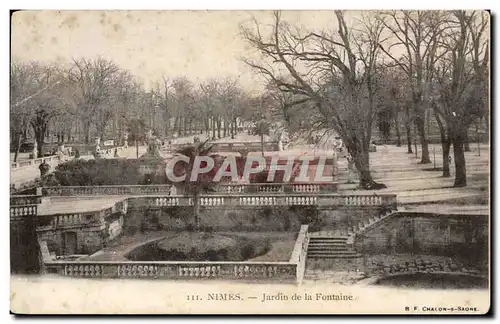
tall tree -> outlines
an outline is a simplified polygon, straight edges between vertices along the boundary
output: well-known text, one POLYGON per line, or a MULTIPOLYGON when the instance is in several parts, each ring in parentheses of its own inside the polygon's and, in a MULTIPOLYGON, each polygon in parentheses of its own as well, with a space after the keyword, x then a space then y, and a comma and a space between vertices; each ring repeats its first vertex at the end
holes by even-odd
POLYGON ((482 116, 488 105, 487 85, 489 56, 489 47, 488 40, 483 36, 489 25, 486 14, 479 12, 453 11, 447 21, 448 29, 443 38, 442 45, 445 53, 438 63, 438 72, 436 76, 438 83, 439 100, 433 107, 438 116, 440 128, 444 128, 447 136, 447 145, 453 144, 455 167, 455 187, 462 187, 467 185, 466 172, 466 164, 464 150, 467 130, 475 120, 482 116))
POLYGON ((337 33, 331 33, 326 30, 315 32, 303 32, 282 20, 280 12, 274 12, 274 21, 270 35, 266 37, 262 35, 260 24, 255 21, 254 28, 243 27, 242 34, 245 40, 262 55, 260 63, 246 58, 245 62, 266 77, 284 92, 294 93, 302 103, 305 98, 313 102, 318 114, 312 113, 319 121, 321 128, 334 130, 340 135, 354 160, 360 176, 360 187, 367 189, 386 187, 374 181, 370 172, 369 151, 373 121, 376 113, 377 101, 376 91, 380 84, 377 80, 377 62, 382 26, 380 21, 366 17, 360 23, 360 30, 348 27, 342 11, 335 11, 337 33))
POLYGON ((10 70, 10 128, 11 146, 14 150, 15 154, 14 158, 14 162, 16 162, 18 157, 20 146, 25 139, 26 135, 32 115, 30 99, 43 90, 37 90, 33 81, 33 74, 36 70, 36 63, 30 63, 24 64, 16 62, 12 62, 10 70))
POLYGON ((414 121, 419 135, 422 148, 422 154, 420 163, 431 163, 425 129, 425 112, 430 108, 429 93, 429 87, 433 79, 434 67, 441 55, 437 50, 439 46, 440 37, 444 28, 445 14, 441 11, 384 11, 377 17, 390 36, 379 43, 380 47, 389 59, 405 73, 411 86, 411 103, 414 114, 414 121), (394 54, 401 51, 402 55, 394 54))
POLYGON ((93 124, 95 125, 100 136, 103 136, 104 128, 112 116, 111 110, 112 92, 116 84, 116 79, 119 74, 120 70, 116 64, 102 58, 98 58, 93 60, 84 59, 74 60, 69 72, 68 78, 73 86, 73 100, 80 114, 80 119, 83 124, 84 135, 86 144, 90 144, 90 131, 93 124))

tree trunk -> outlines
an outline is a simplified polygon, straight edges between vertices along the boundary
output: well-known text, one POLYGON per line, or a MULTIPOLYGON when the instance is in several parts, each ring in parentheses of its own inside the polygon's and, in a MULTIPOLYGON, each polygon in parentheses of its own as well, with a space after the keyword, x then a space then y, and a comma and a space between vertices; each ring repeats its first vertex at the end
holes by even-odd
POLYGON ((350 150, 349 154, 350 153, 354 160, 354 162, 359 174, 359 184, 362 189, 369 190, 386 188, 385 184, 378 183, 374 181, 371 175, 369 164, 369 143, 366 144, 363 150, 358 149, 350 150))
POLYGON ((183 119, 184 122, 183 123, 184 131, 182 132, 186 135, 190 134, 189 129, 188 121, 185 116, 183 119))
POLYGON ((215 139, 216 135, 215 117, 212 117, 211 128, 212 126, 212 138, 215 139))
POLYGON ((85 144, 90 144, 90 122, 88 121, 84 123, 84 128, 85 140, 85 144))
POLYGON ((441 120, 438 113, 435 113, 434 115, 439 128, 441 140, 442 148, 443 171, 442 177, 450 177, 449 155, 450 149, 451 144, 447 129, 446 129, 441 120))
POLYGON ((398 115, 396 112, 394 119, 394 123, 397 139, 396 145, 397 147, 401 147, 401 136, 399 126, 398 119, 398 115))
POLYGON ((204 118, 204 121, 205 131, 208 136, 210 129, 209 122, 209 118, 204 118))
POLYGON ((35 140, 37 144, 37 148, 38 150, 37 154, 37 158, 41 158, 43 156, 42 151, 43 153, 44 135, 44 127, 40 125, 35 128, 34 129, 35 136, 35 140))
POLYGON ((453 144, 454 153, 455 167, 455 180, 454 187, 464 187, 467 185, 466 176, 466 165, 463 145, 463 141, 462 136, 459 135, 454 137, 453 144))
POLYGON ((232 124, 232 131, 231 138, 234 139, 235 139, 235 136, 237 132, 237 119, 235 118, 232 124))
POLYGON ((175 133, 176 131, 178 134, 178 116, 176 116, 174 120, 173 132, 175 133))
POLYGON ((468 129, 466 128, 465 127, 463 131, 464 145, 464 151, 466 152, 470 152, 470 146, 469 142, 468 129))
POLYGON ((451 142, 447 139, 443 139, 445 140, 442 140, 442 152, 443 168, 443 172, 442 176, 445 177, 450 177, 450 171, 449 158, 451 142))
POLYGON ((217 136, 219 140, 221 137, 221 118, 219 118, 221 117, 217 118, 217 136))
POLYGON ((407 137, 407 152, 408 154, 412 154, 413 153, 412 149, 412 145, 411 130, 410 125, 411 124, 407 123, 405 125, 407 137))
POLYGON ((139 143, 136 139, 135 141, 136 147, 136 158, 139 158, 139 143))
POLYGON ((428 144, 425 132, 425 121, 424 123, 425 116, 422 112, 416 120, 416 124, 420 139, 421 143, 422 158, 421 159, 420 164, 426 164, 431 163, 430 157, 429 154, 428 144))

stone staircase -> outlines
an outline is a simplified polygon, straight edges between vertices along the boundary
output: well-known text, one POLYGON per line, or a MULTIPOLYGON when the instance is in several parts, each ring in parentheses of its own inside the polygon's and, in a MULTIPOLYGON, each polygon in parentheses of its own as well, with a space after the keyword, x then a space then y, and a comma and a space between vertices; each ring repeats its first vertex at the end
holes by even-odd
POLYGON ((311 236, 309 242, 308 248, 308 252, 307 256, 312 259, 317 258, 341 258, 348 259, 357 258, 361 256, 361 255, 355 252, 352 248, 347 246, 348 236, 311 236))
POLYGON ((367 230, 383 223, 383 222, 397 213, 398 213, 398 210, 387 210, 386 212, 367 218, 360 222, 355 226, 350 227, 346 230, 347 236, 347 246, 353 246, 354 242, 356 236, 361 234, 367 230))

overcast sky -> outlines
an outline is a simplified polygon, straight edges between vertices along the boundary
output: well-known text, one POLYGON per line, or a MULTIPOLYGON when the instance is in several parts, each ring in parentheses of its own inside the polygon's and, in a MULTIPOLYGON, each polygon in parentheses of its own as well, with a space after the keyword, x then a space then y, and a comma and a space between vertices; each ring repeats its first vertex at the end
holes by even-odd
MULTIPOLYGON (((184 75, 195 82, 212 77, 239 76, 242 84, 254 89, 259 89, 262 80, 239 60, 246 53, 245 44, 239 35, 239 25, 254 16, 260 21, 272 20, 272 12, 266 11, 112 11, 23 11, 14 14, 12 18, 12 58, 19 60, 57 61, 66 64, 73 58, 101 56, 114 61, 122 67, 128 69, 148 86, 165 76, 171 78, 184 75)), ((332 11, 295 11, 283 13, 283 17, 288 21, 311 28, 333 27, 335 19, 332 11)))

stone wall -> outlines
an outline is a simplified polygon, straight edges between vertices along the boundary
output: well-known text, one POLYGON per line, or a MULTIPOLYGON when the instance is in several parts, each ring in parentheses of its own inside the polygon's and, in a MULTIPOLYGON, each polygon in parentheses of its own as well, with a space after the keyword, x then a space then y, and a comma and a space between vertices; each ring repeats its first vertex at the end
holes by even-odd
MULTIPOLYGON (((336 210, 319 210, 312 206, 253 206, 249 208, 243 208, 236 206, 232 209, 221 208, 221 209, 200 207, 200 218, 201 226, 215 230, 276 231, 290 230, 298 231, 301 224, 305 223, 309 224, 309 231, 346 229, 381 212, 381 207, 360 207, 340 208, 336 210)), ((143 226, 149 231, 158 228, 173 230, 186 230, 195 225, 193 208, 188 206, 152 207, 146 198, 129 199, 129 206, 124 225, 127 232, 138 230, 143 226)))
POLYGON ((10 267, 12 273, 29 274, 37 273, 40 269, 39 258, 39 249, 38 242, 36 238, 36 231, 34 219, 35 216, 24 216, 26 217, 15 219, 16 220, 11 219, 10 224, 10 267))
MULTIPOLYGON (((234 230, 255 231, 298 231, 303 221, 304 215, 312 215, 317 211, 308 206, 282 206, 255 208, 213 209, 200 206, 200 224, 203 228, 216 231, 230 231, 234 230)), ((129 206, 124 225, 126 233, 134 232, 142 228, 150 230, 157 228, 176 231, 185 230, 194 227, 195 221, 192 207, 151 207, 146 199, 138 198, 129 201, 129 206)))
POLYGON ((69 235, 73 235, 74 232, 76 236, 76 245, 74 248, 74 254, 92 254, 103 248, 105 240, 105 234, 101 226, 93 226, 91 227, 73 227, 59 228, 50 230, 38 231, 38 236, 40 240, 47 242, 50 252, 54 252, 58 255, 66 254, 68 250, 73 248, 68 247, 64 241, 65 239, 65 233, 70 233, 69 235))
POLYGON ((479 262, 488 262, 488 217, 479 215, 446 215, 399 213, 365 231, 362 236, 358 235, 355 242, 356 250, 370 254, 383 254, 406 253, 419 254, 442 255, 464 258, 479 262))

